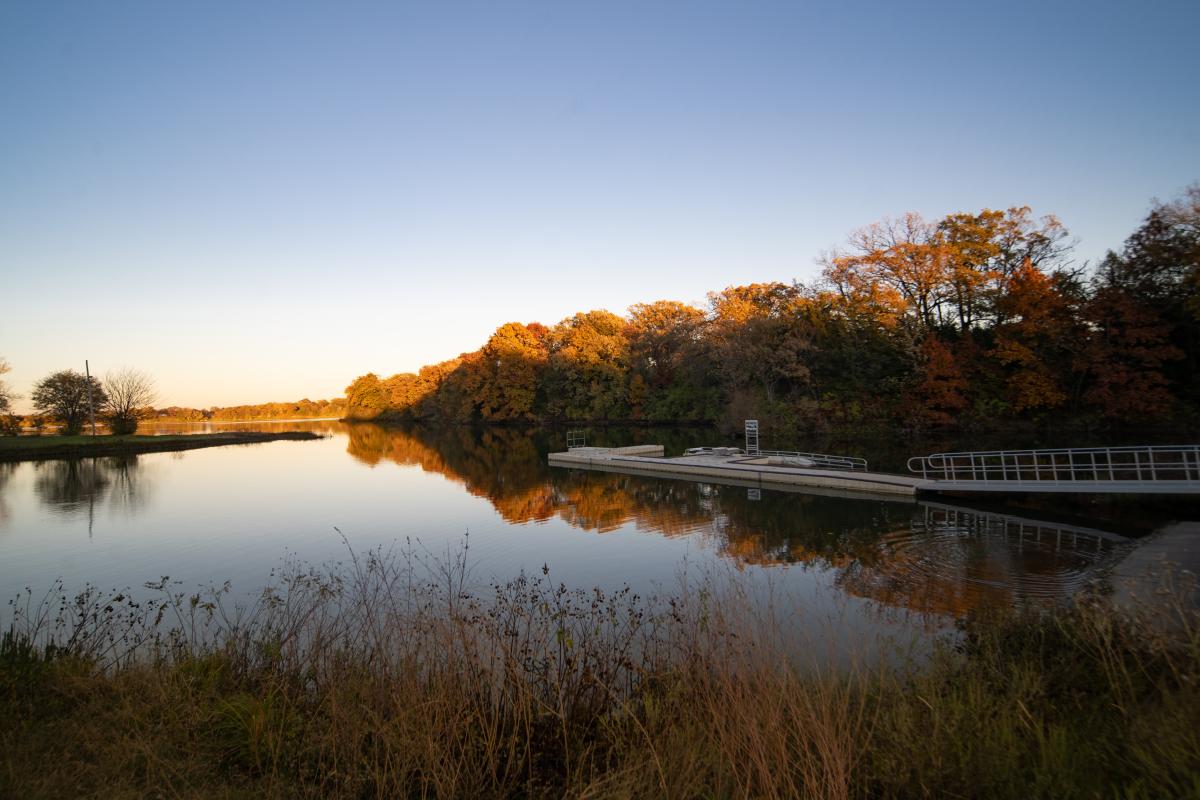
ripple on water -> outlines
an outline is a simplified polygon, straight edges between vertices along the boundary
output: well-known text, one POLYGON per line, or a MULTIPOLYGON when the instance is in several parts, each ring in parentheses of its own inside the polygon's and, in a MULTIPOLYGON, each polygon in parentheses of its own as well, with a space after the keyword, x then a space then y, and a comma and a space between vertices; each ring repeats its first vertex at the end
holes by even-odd
POLYGON ((1094 580, 1099 570, 1132 547, 1131 540, 1099 530, 1036 521, 1004 515, 945 509, 929 509, 911 525, 887 533, 876 542, 875 552, 847 568, 842 587, 855 593, 929 612, 960 614, 982 605, 1028 601, 1059 601, 1071 596, 1094 580))

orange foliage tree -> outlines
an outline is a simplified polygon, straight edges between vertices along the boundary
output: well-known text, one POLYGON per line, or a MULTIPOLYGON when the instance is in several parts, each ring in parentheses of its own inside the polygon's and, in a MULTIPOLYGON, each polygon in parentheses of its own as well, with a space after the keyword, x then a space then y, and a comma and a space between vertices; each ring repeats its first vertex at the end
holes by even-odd
POLYGON ((512 321, 498 328, 479 353, 478 366, 472 383, 473 399, 484 419, 495 421, 532 419, 539 385, 548 361, 548 350, 544 340, 546 331, 541 325, 534 328, 512 321))
POLYGON ((628 399, 629 341, 626 320, 606 310, 596 310, 577 314, 564 320, 550 330, 546 337, 549 353, 547 407, 553 417, 568 419, 598 419, 627 418, 630 412, 628 399))
POLYGON ((996 326, 995 345, 991 355, 1006 369, 1005 385, 1008 404, 1016 412, 1043 411, 1061 406, 1069 399, 1068 388, 1063 382, 1070 377, 1071 349, 1079 339, 1078 310, 1052 277, 1039 270, 1028 260, 1005 280, 1006 292, 997 300, 997 308, 1006 321, 996 326))

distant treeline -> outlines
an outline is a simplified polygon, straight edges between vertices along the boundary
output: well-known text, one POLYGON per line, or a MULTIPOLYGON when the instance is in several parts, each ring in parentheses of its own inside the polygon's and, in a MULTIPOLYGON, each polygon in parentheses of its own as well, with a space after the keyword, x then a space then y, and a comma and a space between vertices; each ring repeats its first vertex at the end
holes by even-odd
POLYGON ((769 419, 777 432, 841 424, 982 425, 996 422, 1072 420, 1098 423, 1194 420, 1200 404, 1200 185, 1170 203, 1158 203, 1125 243, 1093 269, 1074 263, 1069 233, 1054 216, 1035 218, 1027 207, 959 213, 929 223, 913 212, 852 233, 845 248, 822 257, 822 278, 811 285, 771 283, 732 287, 710 294, 705 308, 669 301, 633 305, 625 318, 603 310, 580 312, 554 325, 507 323, 478 350, 409 374, 360 376, 347 389, 348 416, 359 419, 404 418, 461 422, 475 420, 724 422, 735 426, 748 416, 769 419))
POLYGON ((200 409, 174 406, 158 409, 149 410, 144 418, 150 421, 175 422, 229 421, 320 418, 325 417, 343 417, 346 412, 346 400, 342 398, 312 401, 306 398, 295 402, 280 402, 200 409))

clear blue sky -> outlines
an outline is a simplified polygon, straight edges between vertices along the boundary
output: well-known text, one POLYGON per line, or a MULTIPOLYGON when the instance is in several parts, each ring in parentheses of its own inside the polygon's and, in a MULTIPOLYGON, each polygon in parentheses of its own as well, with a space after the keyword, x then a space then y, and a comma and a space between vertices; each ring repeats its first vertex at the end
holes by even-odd
POLYGON ((814 278, 814 258, 861 224, 914 209, 928 216, 1021 204, 1058 216, 1080 240, 1079 257, 1094 260, 1135 228, 1154 196, 1169 197, 1200 176, 1200 3, 619 3, 426 3, 0 2, 0 353, 14 365, 8 381, 20 392, 55 368, 136 366, 157 377, 161 402, 198 406, 336 396, 356 374, 410 370, 473 349, 506 320, 555 322, 573 311, 667 298, 696 302, 728 284, 814 278))

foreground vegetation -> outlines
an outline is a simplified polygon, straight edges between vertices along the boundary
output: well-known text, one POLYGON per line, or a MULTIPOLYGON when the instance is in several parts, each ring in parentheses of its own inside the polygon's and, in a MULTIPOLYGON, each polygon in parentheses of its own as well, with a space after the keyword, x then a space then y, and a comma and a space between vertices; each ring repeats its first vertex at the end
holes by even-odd
POLYGON ((142 453, 177 451, 229 445, 262 443, 280 440, 308 440, 322 438, 319 434, 307 431, 263 432, 251 431, 234 431, 209 434, 154 435, 107 435, 95 437, 80 435, 0 437, 0 462, 102 456, 118 456, 142 453))
POLYGON ((840 667, 813 655, 731 585, 702 582, 665 599, 566 590, 544 574, 473 592, 461 559, 448 564, 375 553, 328 572, 289 567, 249 611, 229 611, 227 587, 204 596, 173 595, 165 579, 152 602, 99 594, 19 600, 0 648, 0 795, 28 797, 90 796, 299 797, 1196 797, 1200 789, 1200 632, 1190 611, 1144 625, 1093 599, 1054 613, 1035 610, 969 618, 958 636, 911 666, 899 657, 840 667))
POLYGON ((1028 207, 960 213, 929 221, 914 213, 876 223, 851 234, 844 248, 822 258, 822 278, 809 284, 762 283, 711 292, 706 308, 667 300, 633 305, 623 317, 602 309, 577 313, 552 326, 514 322, 501 326, 479 350, 407 374, 359 376, 346 390, 348 416, 359 419, 402 418, 451 421, 572 420, 708 421, 739 429, 744 418, 769 419, 772 431, 786 435, 840 425, 982 428, 992 424, 1071 422, 1106 426, 1149 418, 1161 423, 1195 420, 1200 411, 1200 185, 1170 203, 1158 203, 1120 249, 1095 266, 1076 263, 1068 230, 1054 216, 1035 217, 1028 207))

